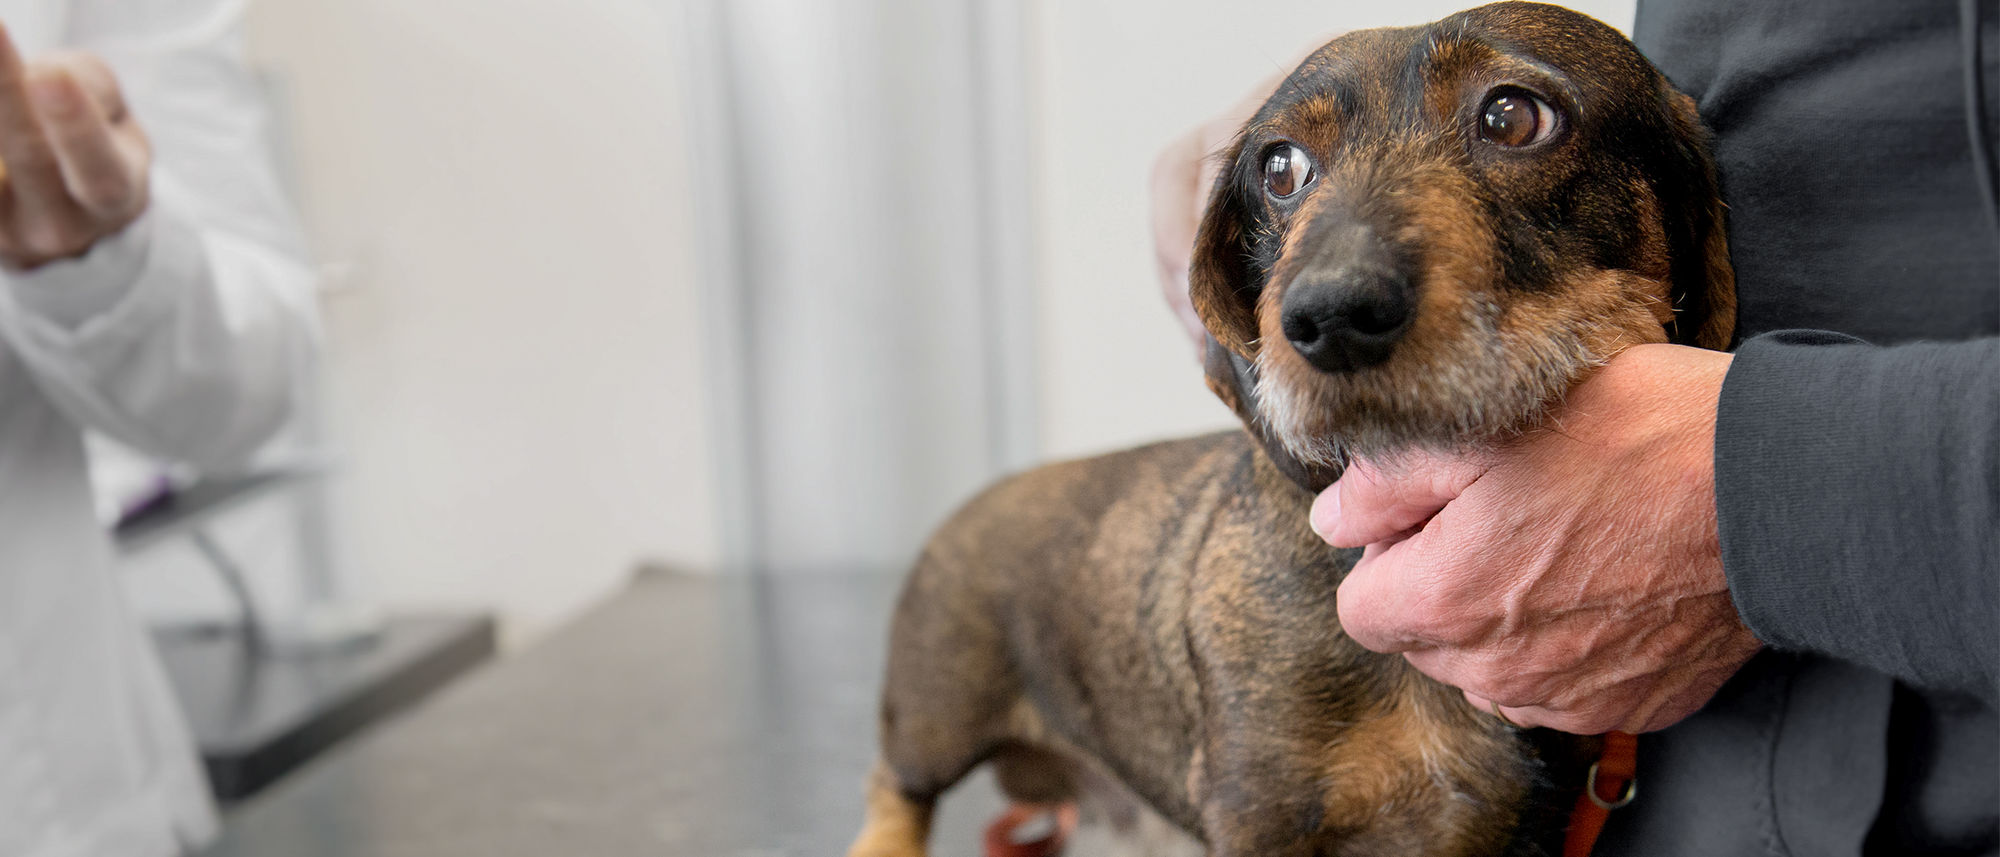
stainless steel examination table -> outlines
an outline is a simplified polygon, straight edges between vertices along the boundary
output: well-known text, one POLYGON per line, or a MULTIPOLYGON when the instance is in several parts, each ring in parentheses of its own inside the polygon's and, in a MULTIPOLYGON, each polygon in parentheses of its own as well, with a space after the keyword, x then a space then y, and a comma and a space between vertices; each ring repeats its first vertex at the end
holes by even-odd
MULTIPOLYGON (((352 855, 443 857, 666 855, 697 857, 839 857, 862 818, 862 781, 875 753, 874 718, 896 576, 705 578, 645 574, 619 595, 525 651, 475 672, 407 713, 323 757, 229 813, 223 837, 207 857, 330 857, 352 855)), ((952 792, 942 805, 932 851, 940 857, 976 856, 980 829, 1002 806, 986 774, 952 792)))

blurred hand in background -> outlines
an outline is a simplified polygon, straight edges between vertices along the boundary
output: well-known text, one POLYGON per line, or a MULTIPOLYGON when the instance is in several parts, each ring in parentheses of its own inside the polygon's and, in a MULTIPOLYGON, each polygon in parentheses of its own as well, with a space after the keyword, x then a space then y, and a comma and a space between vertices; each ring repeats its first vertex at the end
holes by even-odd
POLYGON ((1244 97, 1217 116, 1199 124, 1174 139, 1156 158, 1150 176, 1151 227, 1158 278, 1162 293, 1194 345, 1197 362, 1203 357, 1206 332, 1188 297, 1188 278, 1194 241, 1215 180, 1223 165, 1219 159, 1241 130, 1296 65, 1296 61, 1258 82, 1244 97))
POLYGON ((9 35, 0 28, 0 160, 5 164, 4 185, 0 185, 0 260, 17 269, 28 270, 54 260, 82 255, 100 239, 117 232, 134 221, 147 206, 151 150, 147 137, 129 111, 115 76, 101 58, 89 53, 67 52, 25 62, 9 35))

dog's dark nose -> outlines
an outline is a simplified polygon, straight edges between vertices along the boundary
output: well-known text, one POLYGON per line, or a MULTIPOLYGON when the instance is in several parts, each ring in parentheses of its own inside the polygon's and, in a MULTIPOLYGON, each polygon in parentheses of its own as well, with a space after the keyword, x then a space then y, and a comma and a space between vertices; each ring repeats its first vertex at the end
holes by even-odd
POLYGON ((1311 276, 1311 271, 1297 278, 1288 289, 1282 305, 1282 330, 1294 349, 1312 365, 1325 372, 1350 372, 1374 366, 1386 361, 1414 318, 1414 297, 1407 278, 1390 266, 1358 265, 1343 268, 1331 276, 1311 276))

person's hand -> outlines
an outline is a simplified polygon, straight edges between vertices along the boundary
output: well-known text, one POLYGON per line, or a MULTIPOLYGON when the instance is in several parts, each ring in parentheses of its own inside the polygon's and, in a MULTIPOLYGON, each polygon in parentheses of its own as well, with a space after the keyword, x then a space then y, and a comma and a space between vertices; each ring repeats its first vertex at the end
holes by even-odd
MULTIPOLYGON (((1194 344, 1198 362, 1205 353, 1206 331, 1189 298, 1188 281, 1194 243, 1213 185, 1222 165, 1217 158, 1298 63, 1311 53, 1307 50, 1274 74, 1261 80, 1227 110, 1179 135, 1155 158, 1150 177, 1150 214, 1157 275, 1162 294, 1194 344)), ((1313 51, 1340 33, 1334 33, 1313 44, 1313 51)))
POLYGON ((100 58, 86 53, 64 53, 25 63, 5 29, 0 27, 0 165, 0 262, 21 271, 82 254, 103 238, 122 230, 142 213, 148 204, 151 151, 147 138, 127 108, 114 74, 100 58))
POLYGON ((1206 330, 1191 302, 1188 280, 1194 241, 1212 186, 1221 166, 1213 156, 1225 147, 1276 86, 1276 79, 1260 83, 1246 98, 1221 115, 1203 123, 1178 136, 1155 158, 1150 179, 1151 223, 1157 274, 1163 296, 1195 345, 1198 358, 1205 350, 1206 330))
POLYGON ((1313 528, 1335 546, 1367 546, 1364 557, 1338 589, 1338 611, 1345 633, 1372 650, 1403 653, 1420 671, 1463 690, 1469 702, 1525 726, 1545 726, 1579 734, 1662 729, 1695 712, 1760 648, 1731 602, 1721 564, 1714 503, 1713 444, 1717 400, 1730 355, 1660 344, 1629 349, 1574 389, 1547 427, 1468 460, 1425 455, 1384 468, 1356 465, 1317 498, 1312 513, 1313 528))

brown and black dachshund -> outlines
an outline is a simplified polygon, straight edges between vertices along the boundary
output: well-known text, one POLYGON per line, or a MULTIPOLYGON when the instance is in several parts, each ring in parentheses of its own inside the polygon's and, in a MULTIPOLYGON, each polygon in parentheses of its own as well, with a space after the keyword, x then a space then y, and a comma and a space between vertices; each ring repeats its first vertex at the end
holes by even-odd
POLYGON ((1351 457, 1388 458, 1412 449, 1465 449, 1533 429, 1571 386, 1624 347, 1661 341, 1724 349, 1733 335, 1734 297, 1714 168, 1694 106, 1610 26, 1558 7, 1508 1, 1470 10, 1423 27, 1353 32, 1322 47, 1288 77, 1230 148, 1197 240, 1191 292, 1211 335, 1208 382, 1249 428, 1038 469, 995 485, 951 517, 924 549, 897 607, 880 722, 881 760, 869 783, 868 817, 849 857, 920 857, 934 799, 981 762, 993 762, 1004 792, 1026 805, 1084 799, 1116 826, 1142 806, 1220 857, 1537 854, 1546 850, 1581 782, 1589 739, 1515 730, 1392 656, 1365 651, 1340 631, 1335 589, 1359 553, 1330 549, 1307 528, 1310 499, 1351 457))

